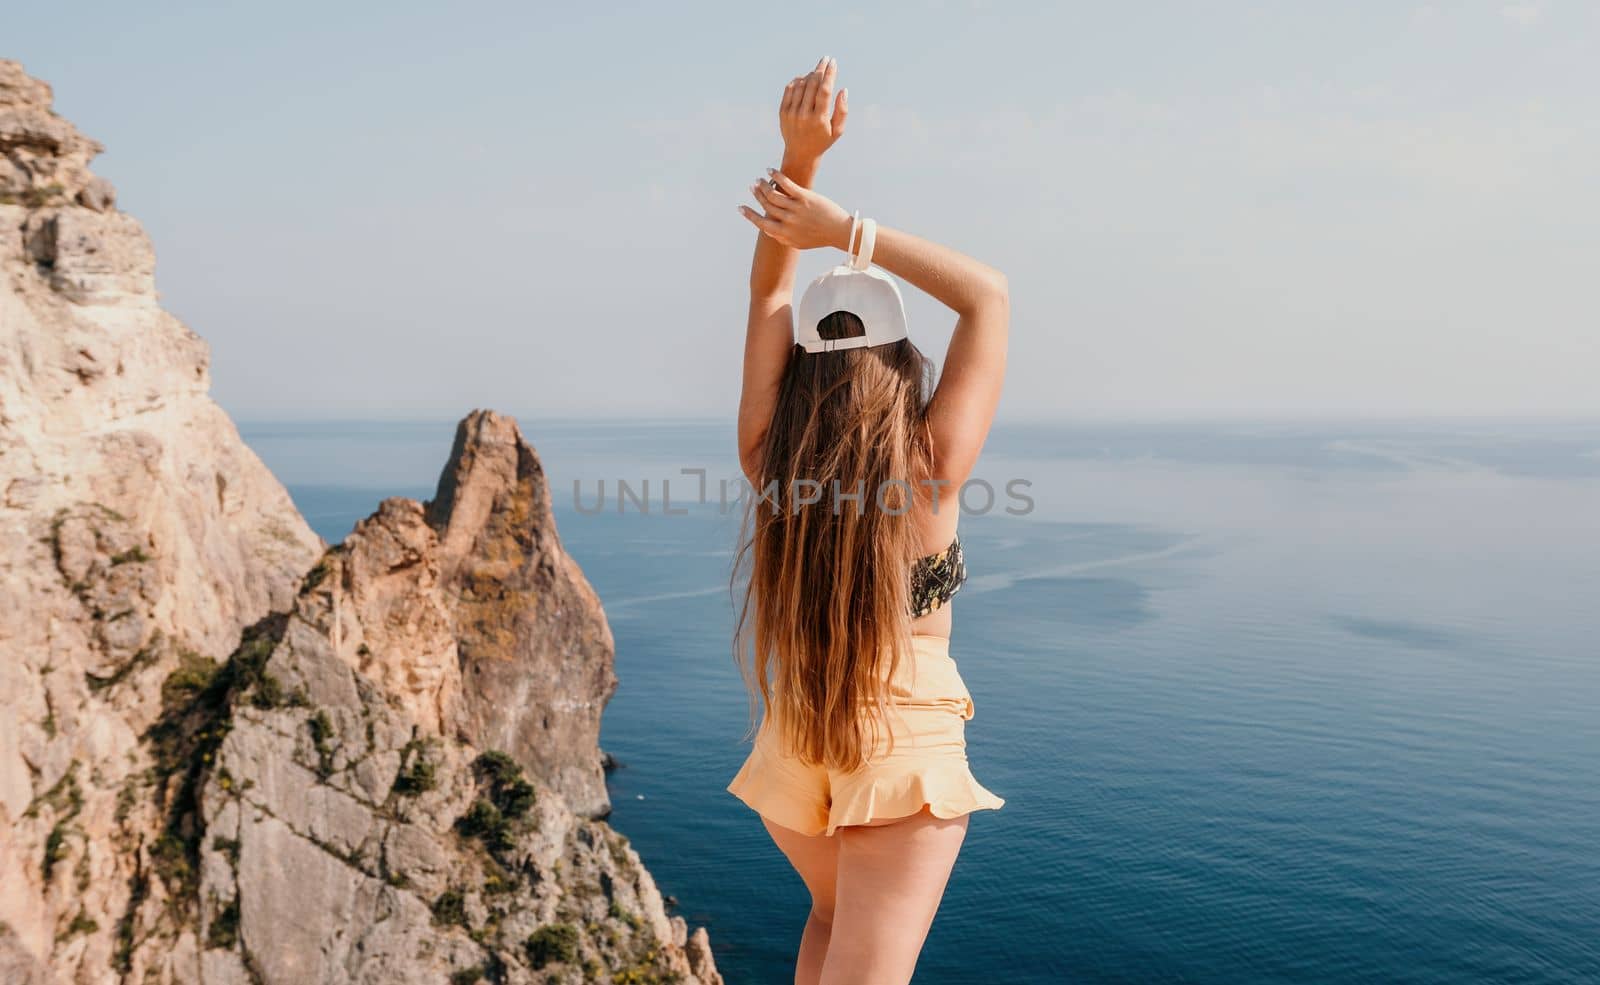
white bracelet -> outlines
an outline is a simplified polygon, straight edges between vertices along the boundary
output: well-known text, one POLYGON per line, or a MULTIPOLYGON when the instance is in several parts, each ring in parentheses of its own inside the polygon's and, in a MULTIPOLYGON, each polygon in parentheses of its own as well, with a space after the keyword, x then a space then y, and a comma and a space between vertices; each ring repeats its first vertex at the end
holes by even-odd
POLYGON ((853 263, 853 251, 859 223, 859 209, 853 214, 850 231, 845 249, 847 256, 847 263, 853 263))
POLYGON ((853 258, 851 263, 852 269, 863 270, 869 269, 874 251, 876 235, 876 221, 870 218, 861 220, 861 241, 858 255, 853 258))

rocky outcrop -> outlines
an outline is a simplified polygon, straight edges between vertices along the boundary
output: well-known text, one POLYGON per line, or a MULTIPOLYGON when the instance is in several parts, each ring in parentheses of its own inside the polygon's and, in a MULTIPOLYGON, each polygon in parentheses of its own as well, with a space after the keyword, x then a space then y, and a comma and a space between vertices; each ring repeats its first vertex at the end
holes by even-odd
POLYGON ((605 802, 597 738, 599 712, 614 689, 611 638, 598 602, 557 539, 537 458, 511 419, 479 410, 465 420, 433 501, 389 498, 308 572, 293 608, 252 626, 239 650, 220 668, 202 662, 167 680, 164 717, 152 731, 165 793, 164 830, 126 936, 134 942, 124 969, 132 978, 242 983, 503 981, 514 982, 718 982, 703 928, 692 937, 683 918, 667 915, 660 892, 626 839, 573 803, 605 802), (503 692, 472 684, 487 661, 503 692), (511 738, 510 751, 480 740, 511 738), (531 583, 548 603, 528 596, 531 583))
POLYGON ((284 489, 242 441, 231 421, 209 397, 208 347, 159 306, 153 286, 153 253, 136 221, 112 210, 110 187, 89 173, 88 160, 100 149, 49 110, 49 88, 0 61, 0 592, 0 966, 16 981, 29 960, 58 980, 111 981, 117 926, 145 860, 139 846, 156 823, 151 754, 142 738, 160 716, 162 681, 193 654, 228 654, 238 645, 242 628, 293 604, 300 578, 325 547, 299 516, 284 489))
POLYGON ((80 134, 72 124, 50 112, 52 94, 48 84, 28 76, 19 64, 0 59, 0 155, 0 201, 11 205, 19 201, 33 207, 75 203, 98 213, 106 212, 114 204, 115 194, 109 182, 90 173, 88 164, 103 148, 98 143, 80 134))
POLYGON ((442 591, 455 607, 463 679, 462 734, 479 747, 505 750, 560 790, 574 808, 593 817, 610 812, 598 750, 601 710, 615 689, 612 637, 595 594, 559 542, 542 465, 509 418, 475 412, 459 427, 451 456, 425 514, 440 536, 439 567, 442 591))
POLYGON ((99 148, 50 111, 48 87, 0 60, 0 586, 0 980, 8 982, 719 982, 704 932, 671 915, 635 851, 602 820, 608 809, 597 739, 601 711, 615 687, 611 636, 595 595, 559 543, 540 462, 511 419, 480 410, 464 420, 432 501, 389 499, 332 549, 307 528, 283 490, 208 396, 207 345, 157 305, 150 244, 87 164, 99 148))

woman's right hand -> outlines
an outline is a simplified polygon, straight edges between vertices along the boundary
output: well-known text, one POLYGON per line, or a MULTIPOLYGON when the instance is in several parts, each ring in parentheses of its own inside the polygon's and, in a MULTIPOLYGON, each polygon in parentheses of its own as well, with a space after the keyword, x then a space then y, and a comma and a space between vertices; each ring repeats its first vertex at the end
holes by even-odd
POLYGON ((827 197, 798 184, 782 173, 769 169, 770 180, 752 185, 751 192, 764 208, 765 214, 759 213, 741 204, 740 213, 769 237, 790 248, 800 250, 829 246, 848 251, 852 224, 852 216, 827 197))
POLYGON ((780 132, 785 144, 785 161, 792 163, 813 163, 821 157, 843 133, 847 115, 847 90, 840 90, 835 101, 833 88, 837 71, 837 61, 824 55, 812 72, 794 79, 785 88, 779 114, 780 132))

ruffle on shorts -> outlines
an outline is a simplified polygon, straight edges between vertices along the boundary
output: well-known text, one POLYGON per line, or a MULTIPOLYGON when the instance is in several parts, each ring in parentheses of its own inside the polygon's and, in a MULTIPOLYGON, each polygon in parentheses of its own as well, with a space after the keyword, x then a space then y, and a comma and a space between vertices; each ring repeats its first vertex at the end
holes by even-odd
POLYGON ((852 773, 829 769, 782 754, 775 734, 763 720, 750 753, 726 789, 758 813, 780 825, 810 835, 832 836, 839 827, 913 815, 925 807, 938 818, 954 818, 977 810, 1002 808, 1006 801, 983 786, 972 773, 966 756, 965 723, 975 715, 975 705, 941 637, 913 636, 914 665, 903 667, 892 684, 893 704, 886 726, 895 738, 892 752, 886 736, 869 756, 869 765, 852 773))
POLYGON ((933 815, 942 818, 955 818, 981 809, 1000 809, 1006 801, 981 785, 966 764, 952 761, 920 766, 896 773, 868 770, 863 781, 836 784, 823 834, 832 836, 838 827, 913 815, 926 806, 933 815))
POLYGON ((817 796, 819 788, 825 791, 826 775, 819 780, 795 777, 795 768, 784 761, 770 761, 763 751, 762 733, 758 733, 757 743, 726 789, 759 814, 786 828, 809 835, 820 835, 827 829, 829 816, 828 801, 817 796))

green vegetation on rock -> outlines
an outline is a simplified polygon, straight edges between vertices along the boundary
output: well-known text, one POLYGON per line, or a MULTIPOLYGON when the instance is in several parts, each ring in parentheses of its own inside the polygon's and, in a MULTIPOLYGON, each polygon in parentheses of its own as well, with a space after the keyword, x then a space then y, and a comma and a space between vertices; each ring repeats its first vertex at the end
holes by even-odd
POLYGON ((393 787, 393 792, 401 796, 414 797, 436 789, 438 782, 436 773, 437 765, 430 756, 430 743, 423 739, 413 739, 401 750, 401 766, 393 787))
POLYGON ((528 938, 525 947, 530 964, 537 970, 552 962, 570 963, 578 954, 579 934, 578 928, 567 922, 543 926, 528 938))
POLYGON ((504 752, 490 751, 479 756, 472 766, 483 787, 483 794, 455 824, 462 836, 479 839, 493 855, 503 856, 515 850, 518 827, 536 803, 536 793, 532 784, 525 779, 521 767, 504 752))

